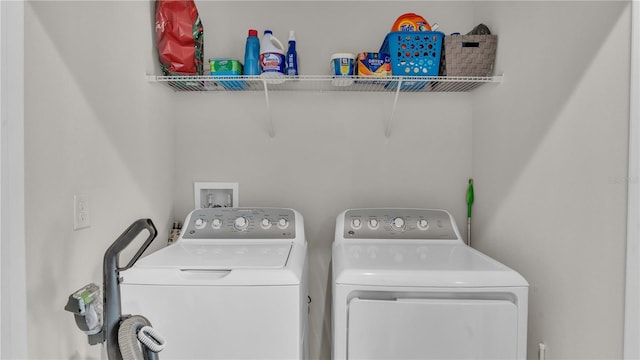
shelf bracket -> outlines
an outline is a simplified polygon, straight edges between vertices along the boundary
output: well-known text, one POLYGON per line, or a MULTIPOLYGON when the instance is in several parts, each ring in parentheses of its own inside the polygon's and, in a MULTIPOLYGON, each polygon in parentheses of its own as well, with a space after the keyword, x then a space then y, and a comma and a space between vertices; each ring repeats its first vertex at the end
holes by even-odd
POLYGON ((268 88, 267 84, 267 80, 263 80, 263 84, 266 103, 267 112, 268 130, 270 138, 273 139, 275 135, 274 131, 273 122, 270 105, 268 88))
POLYGON ((395 94, 394 100, 390 117, 389 118, 385 131, 385 136, 387 140, 388 141, 390 137, 391 126, 394 116, 399 96, 400 90, 402 87, 402 79, 399 79, 395 94))

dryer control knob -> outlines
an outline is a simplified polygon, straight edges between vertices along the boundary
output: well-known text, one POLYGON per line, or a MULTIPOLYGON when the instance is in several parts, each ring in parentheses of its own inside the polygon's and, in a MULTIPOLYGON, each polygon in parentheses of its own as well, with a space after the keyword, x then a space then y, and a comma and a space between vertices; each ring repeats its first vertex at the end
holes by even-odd
POLYGON ((279 219, 277 224, 279 229, 286 229, 288 227, 289 223, 287 219, 283 218, 282 218, 280 219, 279 219))
POLYGON ((379 221, 376 219, 371 219, 368 221, 368 225, 370 229, 374 230, 378 228, 379 226, 379 221))
POLYGON ((264 229, 269 229, 272 225, 271 221, 267 218, 263 218, 261 222, 261 227, 264 229))
POLYGON ((220 219, 216 218, 212 220, 212 228, 215 229, 220 229, 222 225, 222 221, 220 219))
POLYGON ((351 224, 352 228, 357 229, 359 229, 362 225, 362 221, 358 218, 356 218, 352 220, 351 224))
POLYGON ((422 219, 418 221, 417 225, 420 230, 427 230, 427 229, 429 226, 429 224, 427 220, 426 219, 422 219))
POLYGON ((244 217, 239 217, 235 219, 234 223, 234 227, 239 230, 246 230, 248 226, 248 222, 246 218, 244 217))
POLYGON ((397 217, 393 219, 391 223, 392 227, 397 230, 403 230, 405 226, 405 221, 404 219, 400 217, 397 217))
POLYGON ((202 218, 198 218, 197 220, 196 218, 194 225, 196 229, 203 229, 206 225, 206 221, 203 219, 202 218))

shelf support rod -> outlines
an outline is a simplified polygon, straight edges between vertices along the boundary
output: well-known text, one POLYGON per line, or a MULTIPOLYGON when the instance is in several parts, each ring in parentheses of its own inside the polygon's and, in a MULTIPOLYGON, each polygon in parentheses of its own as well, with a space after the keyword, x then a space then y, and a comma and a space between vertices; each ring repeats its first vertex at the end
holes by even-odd
POLYGON ((387 124, 387 126, 385 130, 385 136, 388 141, 390 137, 391 125, 395 112, 399 96, 400 91, 402 84, 402 79, 399 79, 397 88, 395 94, 394 101, 391 114, 387 124))
POLYGON ((268 81, 264 80, 263 81, 264 90, 266 103, 268 122, 268 130, 270 138, 273 139, 275 135, 274 131, 273 122, 270 105, 268 89, 267 82, 268 81))

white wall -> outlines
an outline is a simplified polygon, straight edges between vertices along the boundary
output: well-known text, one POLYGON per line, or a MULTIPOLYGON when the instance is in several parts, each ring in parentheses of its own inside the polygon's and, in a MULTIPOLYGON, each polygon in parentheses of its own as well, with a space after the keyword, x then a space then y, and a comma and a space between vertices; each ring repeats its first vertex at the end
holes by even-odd
POLYGON ((0 239, 0 319, 0 358, 25 358, 27 353, 26 337, 27 327, 24 320, 27 311, 26 300, 26 279, 24 228, 24 105, 24 92, 23 34, 21 30, 24 26, 24 18, 23 3, 19 1, 0 2, 0 120, 2 124, 0 131, 0 196, 1 200, 0 219, 1 224, 0 239))
POLYGON ((376 206, 439 207, 450 209, 460 225, 464 224, 466 180, 473 175, 476 186, 474 245, 521 272, 531 283, 529 356, 533 358, 538 341, 548 343, 550 358, 620 358, 622 353, 622 317, 628 103, 629 3, 619 2, 197 2, 205 25, 205 57, 241 57, 247 28, 271 29, 284 41, 289 30, 296 30, 302 74, 325 74, 331 52, 376 50, 397 15, 413 11, 439 23, 446 32, 469 30, 476 22, 485 22, 500 36, 497 70, 505 73, 505 83, 485 86, 469 94, 402 94, 389 142, 384 138, 384 122, 391 112, 392 94, 352 93, 271 93, 276 136, 271 140, 266 129, 264 99, 260 93, 177 93, 145 82, 144 73, 153 71, 155 60, 151 35, 150 2, 81 2, 29 2, 25 8, 26 212, 31 221, 27 227, 29 337, 44 343, 29 342, 29 358, 98 358, 97 350, 86 345, 85 338, 62 309, 69 293, 90 281, 100 282, 102 253, 108 245, 133 219, 149 216, 165 231, 172 219, 182 220, 193 205, 193 181, 239 181, 241 206, 292 206, 303 213, 311 252, 311 357, 329 358, 330 329, 329 284, 330 248, 336 215, 345 208, 376 206), (78 193, 90 194, 93 216, 91 229, 71 232, 72 196, 78 193))
MULTIPOLYGON (((310 352, 313 359, 330 357, 330 260, 336 215, 345 209, 355 207, 433 207, 450 209, 461 224, 465 222, 465 192, 471 168, 471 94, 401 94, 389 142, 384 138, 385 122, 391 114, 394 93, 272 93, 270 97, 276 137, 271 140, 266 129, 265 99, 261 93, 231 93, 179 94, 174 98, 182 116, 177 125, 175 196, 176 216, 182 219, 193 206, 193 181, 239 181, 240 206, 273 206, 292 207, 304 214, 307 239, 310 244, 310 285, 311 307, 310 352)), ((301 74, 328 74, 330 55, 335 52, 377 51, 394 20, 405 10, 427 15, 452 29, 472 22, 468 3, 407 3, 403 6, 388 2, 367 3, 349 2, 277 2, 259 6, 251 2, 198 2, 205 30, 205 56, 210 57, 241 57, 248 28, 271 29, 282 42, 287 40, 289 30, 295 30, 301 74), (368 16, 353 17, 365 7, 368 16)))
POLYGON ((25 17, 25 115, 27 247, 28 335, 30 358, 48 358, 99 359, 99 347, 89 347, 85 335, 76 328, 72 315, 63 309, 70 293, 90 282, 102 283, 102 258, 107 247, 137 218, 152 217, 160 233, 156 247, 165 242, 172 217, 174 146, 168 93, 146 82, 145 72, 152 72, 155 62, 151 37, 150 5, 146 2, 45 2, 26 2, 25 17), (90 198, 91 228, 72 231, 73 198, 74 194, 86 194, 90 198))
POLYGON ((640 10, 638 2, 632 2, 631 7, 632 16, 630 90, 629 152, 628 191, 627 225, 626 271, 625 276, 625 313, 624 336, 624 359, 635 359, 640 357, 640 198, 638 197, 640 186, 640 135, 638 128, 640 124, 640 10))
POLYGON ((546 342, 549 359, 622 359, 628 131, 629 107, 629 61, 630 19, 629 2, 546 2, 542 5, 530 2, 501 2, 479 7, 478 15, 493 18, 495 31, 499 34, 499 68, 505 72, 505 82, 493 90, 481 89, 474 104, 473 171, 476 192, 474 245, 520 271, 530 283, 529 338, 529 358, 536 358, 538 342, 546 342))

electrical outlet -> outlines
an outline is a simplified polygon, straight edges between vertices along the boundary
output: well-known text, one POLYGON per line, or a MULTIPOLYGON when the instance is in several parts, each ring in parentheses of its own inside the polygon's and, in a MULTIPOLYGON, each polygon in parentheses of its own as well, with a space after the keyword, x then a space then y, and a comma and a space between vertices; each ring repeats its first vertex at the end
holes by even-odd
POLYGON ((90 227, 91 223, 90 204, 88 196, 84 195, 74 195, 74 220, 73 229, 77 230, 90 227))

